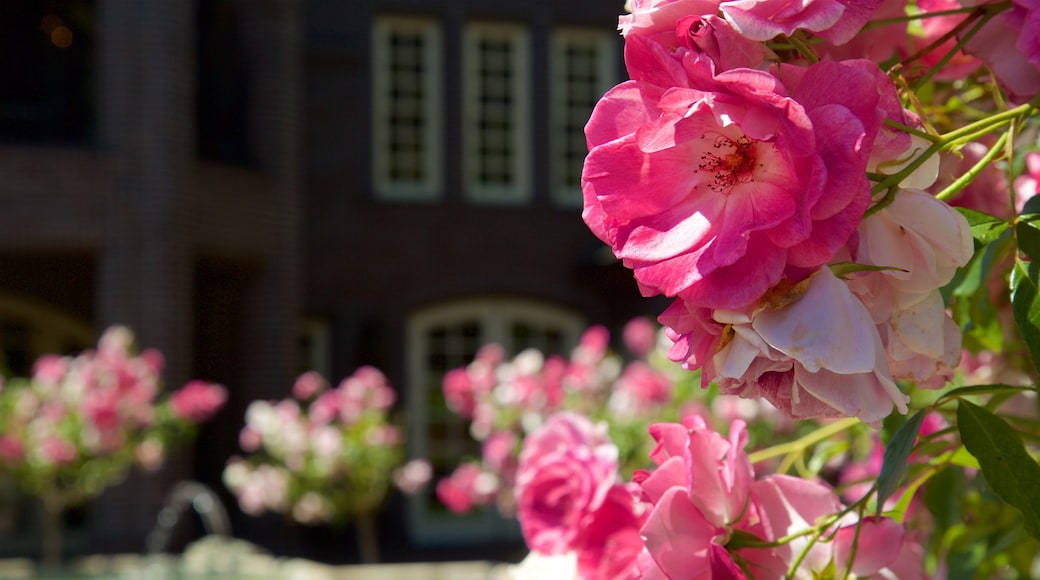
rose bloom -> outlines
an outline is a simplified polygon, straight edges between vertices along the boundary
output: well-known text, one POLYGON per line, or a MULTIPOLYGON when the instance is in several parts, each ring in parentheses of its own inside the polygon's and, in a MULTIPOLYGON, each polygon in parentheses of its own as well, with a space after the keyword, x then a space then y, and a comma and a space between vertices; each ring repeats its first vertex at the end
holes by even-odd
POLYGON ((227 391, 223 386, 200 380, 193 380, 171 395, 170 402, 172 412, 179 418, 193 422, 198 423, 208 420, 223 406, 227 399, 227 391))
POLYGON ((772 297, 772 302, 751 311, 690 309, 678 301, 661 316, 676 344, 668 355, 688 368, 702 368, 702 382, 718 381, 720 392, 747 398, 765 398, 787 416, 795 418, 813 418, 855 416, 867 423, 876 423, 889 414, 894 406, 905 414, 907 399, 893 380, 887 364, 884 346, 874 321, 861 301, 825 266, 806 281, 772 297))
MULTIPOLYGON (((885 117, 903 117, 890 81, 869 61, 821 62, 805 69, 784 66, 779 77, 757 70, 737 69, 713 75, 709 60, 684 49, 670 52, 650 42, 629 38, 628 60, 637 75, 608 92, 597 105, 585 130, 590 150, 583 169, 584 221, 634 273, 643 295, 665 294, 705 308, 741 308, 754 302, 783 278, 799 281, 845 246, 871 199, 865 171, 885 117)), ((897 152, 907 148, 909 139, 885 133, 884 148, 897 152)))
POLYGON ((529 548, 547 554, 559 554, 574 549, 576 539, 588 524, 594 512, 601 507, 617 479, 618 449, 606 437, 604 425, 595 426, 584 416, 569 412, 561 412, 549 417, 545 423, 526 438, 520 457, 516 483, 517 515, 524 538, 529 548))
MULTIPOLYGON (((993 18, 965 43, 964 51, 979 58, 989 66, 997 80, 1013 103, 1023 103, 1040 93, 1040 3, 1035 0, 1013 0, 1011 7, 993 18)), ((973 5, 995 3, 997 0, 971 1, 966 0, 961 3, 973 5)))

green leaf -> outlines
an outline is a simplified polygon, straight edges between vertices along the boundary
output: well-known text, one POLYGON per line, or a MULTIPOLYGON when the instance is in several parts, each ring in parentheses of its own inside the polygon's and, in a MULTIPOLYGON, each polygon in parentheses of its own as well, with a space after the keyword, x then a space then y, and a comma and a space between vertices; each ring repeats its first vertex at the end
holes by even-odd
POLYGON ((884 454, 882 467, 877 482, 877 516, 881 514, 885 502, 896 489, 907 467, 907 460, 911 452, 925 413, 923 409, 918 411, 908 420, 900 426, 886 446, 884 454))
POLYGON ((1015 231, 1018 244, 1018 249, 1029 257, 1032 261, 1040 261, 1040 215, 1034 214, 1030 214, 1017 220, 1015 226, 1015 231))
POLYGON ((947 467, 938 472, 927 484, 923 496, 924 504, 932 515, 935 525, 940 529, 945 529, 959 522, 961 518, 962 493, 964 482, 963 470, 947 467))
POLYGON ((1017 432, 1001 418, 981 407, 962 399, 957 410, 958 426, 964 446, 978 461, 987 483, 1003 500, 1021 512, 1025 529, 1034 536, 1040 537, 1040 465, 1030 456, 1017 432))
POLYGON ((1016 261, 1010 277, 1012 308, 1015 320, 1028 348, 1035 369, 1040 369, 1040 286, 1040 265, 1034 262, 1016 261))
POLYGON ((1010 226, 1006 221, 991 215, 978 211, 966 208, 956 207, 954 209, 963 215, 970 225, 973 237, 979 245, 985 245, 997 240, 1010 226))
POLYGON ((936 406, 945 400, 962 397, 989 394, 1016 394, 1034 390, 1034 387, 1017 386, 1002 384, 989 384, 987 385, 974 385, 955 388, 943 394, 935 401, 936 406))
MULTIPOLYGON (((1023 207, 1021 214, 1023 216, 1030 214, 1035 214, 1040 213, 1040 196, 1034 196, 1027 200, 1023 207)), ((1024 170, 1024 166, 1022 169, 1024 170)))

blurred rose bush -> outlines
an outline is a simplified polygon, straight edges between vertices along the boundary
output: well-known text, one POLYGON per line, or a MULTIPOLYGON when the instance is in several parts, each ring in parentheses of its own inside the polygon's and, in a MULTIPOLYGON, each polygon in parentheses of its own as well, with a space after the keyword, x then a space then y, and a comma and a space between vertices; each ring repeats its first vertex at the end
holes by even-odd
POLYGON ((230 458, 223 475, 224 483, 236 496, 243 511, 254 516, 268 511, 283 514, 294 521, 305 524, 331 523, 342 524, 356 517, 372 513, 384 500, 402 459, 403 435, 399 428, 388 421, 390 409, 397 396, 382 371, 366 365, 344 379, 334 389, 318 372, 303 373, 294 383, 291 397, 278 401, 254 401, 248 407, 239 440, 244 456, 230 458))

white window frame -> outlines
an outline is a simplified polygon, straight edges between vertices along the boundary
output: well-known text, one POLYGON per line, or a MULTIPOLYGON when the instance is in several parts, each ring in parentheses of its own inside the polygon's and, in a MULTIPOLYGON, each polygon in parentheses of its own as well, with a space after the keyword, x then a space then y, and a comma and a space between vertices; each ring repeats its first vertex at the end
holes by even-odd
POLYGON ((585 150, 584 127, 596 101, 590 102, 587 112, 578 113, 569 103, 573 98, 569 67, 571 63, 566 54, 567 49, 575 46, 595 50, 595 99, 602 95, 617 83, 617 70, 618 46, 616 33, 575 27, 559 27, 552 30, 550 38, 550 170, 552 199, 557 206, 569 208, 580 207, 582 203, 580 180, 567 176, 572 168, 568 166, 568 157, 575 154, 573 140, 580 136, 581 150, 585 150), (584 118, 575 120, 575 114, 584 118))
MULTIPOLYGON (((419 311, 410 317, 407 324, 407 385, 409 428, 407 442, 410 458, 430 457, 430 438, 431 413, 437 413, 426 405, 430 389, 440 389, 442 375, 437 377, 426 363, 431 352, 425 337, 435 328, 477 320, 480 326, 479 346, 495 342, 504 347, 509 356, 515 355, 519 345, 511 344, 510 325, 520 322, 561 332, 562 349, 567 353, 576 346, 584 327, 584 319, 573 311, 534 301, 502 298, 479 298, 441 304, 419 311)), ((479 542, 514 541, 521 538, 516 520, 501 517, 494 506, 459 515, 446 512, 434 495, 435 480, 425 490, 409 498, 407 509, 410 533, 417 544, 431 546, 479 542)), ((459 361, 459 367, 470 361, 459 361)))
POLYGON ((437 20, 430 18, 391 16, 377 16, 374 22, 372 36, 372 137, 373 141, 372 167, 373 183, 376 194, 381 199, 395 201, 434 201, 443 194, 443 147, 441 66, 443 50, 441 26, 437 20), (421 38, 423 46, 421 79, 417 79, 424 97, 411 105, 421 107, 415 114, 421 116, 423 124, 420 137, 423 156, 421 164, 423 179, 417 180, 395 179, 391 173, 394 153, 391 149, 393 137, 390 118, 393 113, 391 57, 390 41, 394 34, 414 34, 421 38))
POLYGON ((473 202, 495 204, 523 204, 530 199, 533 185, 531 155, 531 103, 530 36, 527 28, 517 24, 482 22, 472 22, 465 25, 463 33, 463 166, 465 195, 473 202), (507 42, 510 47, 508 68, 510 72, 507 90, 511 101, 505 117, 510 129, 506 143, 510 154, 505 161, 512 179, 507 183, 488 183, 481 180, 482 160, 480 151, 483 137, 480 127, 489 111, 483 104, 483 85, 480 72, 483 61, 480 45, 485 40, 507 42))

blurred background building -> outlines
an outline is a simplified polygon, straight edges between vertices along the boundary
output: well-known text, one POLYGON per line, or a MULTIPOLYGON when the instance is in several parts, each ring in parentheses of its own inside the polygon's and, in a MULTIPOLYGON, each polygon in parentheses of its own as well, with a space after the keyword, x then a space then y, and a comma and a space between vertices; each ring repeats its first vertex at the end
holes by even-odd
MULTIPOLYGON (((290 526, 277 517, 253 518, 240 513, 219 480, 225 461, 238 450, 237 436, 249 401, 284 397, 299 371, 315 368, 335 382, 363 363, 378 366, 399 390, 399 411, 407 418, 410 456, 430 458, 442 476, 474 445, 439 395, 443 371, 466 363, 485 342, 565 353, 590 323, 617 329, 633 316, 658 310, 639 297, 635 284, 582 223, 579 178, 586 145, 581 130, 597 97, 624 77, 617 23, 622 0, 536 0, 508 3, 458 0, 7 0, 0 4, 0 347, 6 372, 23 376, 42 352, 74 352, 93 344, 102 328, 115 323, 131 326, 141 345, 160 349, 167 358, 166 382, 178 386, 194 376, 221 382, 231 391, 228 405, 189 450, 156 474, 134 476, 67 520, 70 551, 140 552, 167 490, 177 481, 190 477, 210 485, 226 498, 235 535, 282 553, 338 562, 357 560, 349 531, 290 526)), ((384 559, 505 558, 522 554, 517 528, 490 511, 462 518, 450 514, 427 493, 411 498, 393 496, 379 519, 384 559)), ((33 555, 37 523, 9 490, 0 500, 0 556, 33 555)))

